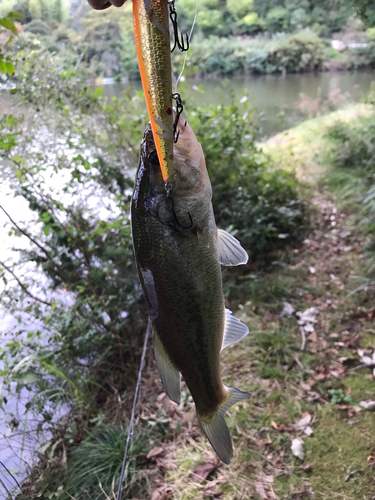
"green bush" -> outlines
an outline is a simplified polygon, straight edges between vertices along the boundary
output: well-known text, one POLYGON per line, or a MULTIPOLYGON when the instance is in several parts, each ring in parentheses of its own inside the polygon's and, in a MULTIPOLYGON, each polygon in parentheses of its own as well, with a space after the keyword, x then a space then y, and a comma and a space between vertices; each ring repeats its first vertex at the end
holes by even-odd
POLYGON ((24 29, 26 32, 30 32, 37 35, 51 35, 52 31, 48 24, 43 21, 40 19, 33 19, 31 22, 25 25, 24 29))
POLYGON ((318 37, 312 32, 302 32, 286 38, 279 43, 270 50, 268 58, 269 63, 275 66, 279 72, 291 73, 315 71, 322 70, 324 66, 324 45, 318 37))
POLYGON ((298 236, 303 220, 303 207, 298 195, 295 180, 293 176, 279 170, 275 171, 256 144, 257 129, 254 125, 252 112, 245 111, 233 102, 230 106, 214 106, 204 109, 198 108, 190 119, 191 124, 204 150, 207 166, 213 187, 213 204, 218 226, 235 231, 248 252, 254 256, 264 255, 298 236))
MULTIPOLYGON (((363 271, 363 276, 356 277, 360 285, 356 290, 370 289, 375 290, 375 156, 375 113, 368 116, 358 118, 354 121, 347 123, 338 122, 329 128, 326 137, 330 142, 331 146, 327 162, 331 167, 329 179, 331 186, 337 190, 348 207, 353 207, 358 225, 366 233, 371 235, 369 244, 365 250, 366 259, 363 271)), ((371 103, 373 99, 371 90, 366 99, 371 103)))
MULTIPOLYGON (((90 497, 96 500, 105 500, 116 495, 121 472, 122 464, 127 437, 127 429, 122 426, 110 426, 102 424, 93 431, 88 433, 88 437, 68 456, 68 479, 66 489, 67 493, 63 494, 62 499, 67 500, 74 498, 78 500, 85 500, 90 497)), ((132 440, 123 480, 123 492, 122 497, 134 498, 141 489, 143 496, 146 490, 151 494, 150 487, 146 471, 136 471, 141 463, 145 461, 146 455, 150 448, 150 435, 151 427, 141 430, 139 425, 132 440)))
POLYGON ((328 129, 326 136, 333 144, 333 148, 330 156, 331 162, 337 167, 350 169, 362 173, 371 174, 375 173, 375 117, 359 117, 356 121, 348 123, 338 122, 328 129))
POLYGON ((276 7, 268 12, 266 19, 266 24, 268 28, 271 33, 285 32, 288 31, 290 20, 290 15, 287 9, 280 7, 276 7))

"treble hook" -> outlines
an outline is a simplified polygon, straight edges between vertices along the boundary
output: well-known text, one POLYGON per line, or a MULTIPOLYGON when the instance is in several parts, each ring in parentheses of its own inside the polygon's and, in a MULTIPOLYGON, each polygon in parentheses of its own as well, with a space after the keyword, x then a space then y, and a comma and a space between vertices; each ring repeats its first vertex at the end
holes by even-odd
POLYGON ((184 36, 185 35, 181 34, 181 43, 180 40, 178 31, 177 14, 175 7, 175 0, 170 0, 169 2, 170 18, 172 23, 174 35, 174 45, 170 52, 173 52, 177 45, 181 52, 187 51, 190 45, 189 41, 189 37, 187 33, 185 33, 186 39, 186 47, 185 44, 184 36))
POLYGON ((172 93, 172 97, 176 102, 176 115, 173 126, 173 137, 174 143, 177 143, 179 136, 180 132, 178 131, 177 133, 177 127, 181 113, 182 113, 184 108, 182 102, 180 94, 177 92, 173 94, 172 93))

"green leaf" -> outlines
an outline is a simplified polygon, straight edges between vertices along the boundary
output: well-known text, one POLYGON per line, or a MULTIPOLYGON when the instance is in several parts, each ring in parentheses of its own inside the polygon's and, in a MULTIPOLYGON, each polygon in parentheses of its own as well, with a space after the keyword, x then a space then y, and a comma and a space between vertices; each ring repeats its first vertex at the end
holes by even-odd
POLYGON ((102 93, 103 92, 103 88, 102 87, 98 87, 91 95, 91 97, 95 98, 99 97, 102 93))
POLYGON ((24 164, 25 161, 26 160, 18 155, 16 155, 10 159, 12 160, 12 161, 16 163, 23 164, 24 164))
POLYGON ((13 41, 14 37, 12 36, 10 36, 6 43, 6 45, 8 45, 13 41))
POLYGON ((18 34, 17 28, 12 20, 8 18, 0 18, 0 25, 7 29, 9 29, 13 34, 17 36, 18 34))
POLYGON ((19 19, 24 17, 25 16, 21 13, 13 11, 10 11, 7 15, 6 17, 14 19, 19 19))
POLYGON ((6 65, 7 70, 10 75, 13 75, 15 72, 15 68, 12 62, 7 62, 6 65))
POLYGON ((0 72, 4 74, 8 73, 7 72, 7 67, 5 62, 3 58, 0 55, 0 72))
POLYGON ((44 233, 47 237, 50 233, 50 231, 51 227, 49 226, 45 226, 44 229, 44 233))

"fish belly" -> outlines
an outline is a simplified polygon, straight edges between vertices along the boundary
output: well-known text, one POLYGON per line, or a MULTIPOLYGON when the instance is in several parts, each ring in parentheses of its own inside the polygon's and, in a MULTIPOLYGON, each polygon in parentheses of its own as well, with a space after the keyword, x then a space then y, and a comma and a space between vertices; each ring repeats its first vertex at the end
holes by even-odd
POLYGON ((212 225, 209 220, 201 227, 207 227, 206 232, 199 231, 197 235, 192 231, 174 232, 152 217, 139 217, 133 213, 132 219, 134 247, 141 281, 146 297, 154 330, 174 366, 180 371, 185 380, 200 414, 208 415, 216 410, 227 397, 220 375, 219 356, 222 344, 225 312, 222 286, 221 269, 217 259, 216 243, 214 233, 208 229, 212 225))

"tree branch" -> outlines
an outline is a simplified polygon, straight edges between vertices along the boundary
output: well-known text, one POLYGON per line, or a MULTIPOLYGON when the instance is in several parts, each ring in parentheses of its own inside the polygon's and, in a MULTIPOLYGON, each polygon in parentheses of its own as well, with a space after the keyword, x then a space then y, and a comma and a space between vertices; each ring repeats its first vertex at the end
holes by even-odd
POLYGON ((67 282, 69 281, 66 276, 64 271, 59 264, 56 263, 53 259, 49 252, 41 245, 26 231, 19 226, 18 225, 11 217, 1 205, 0 204, 0 209, 4 212, 11 222, 16 228, 19 231, 24 235, 33 243, 46 255, 48 259, 55 267, 60 273, 62 278, 66 280, 67 282))
POLYGON ((14 273, 6 264, 1 261, 0 260, 0 265, 6 269, 13 277, 17 282, 25 293, 32 299, 49 306, 53 305, 49 302, 45 301, 35 296, 28 291, 27 288, 14 273))

